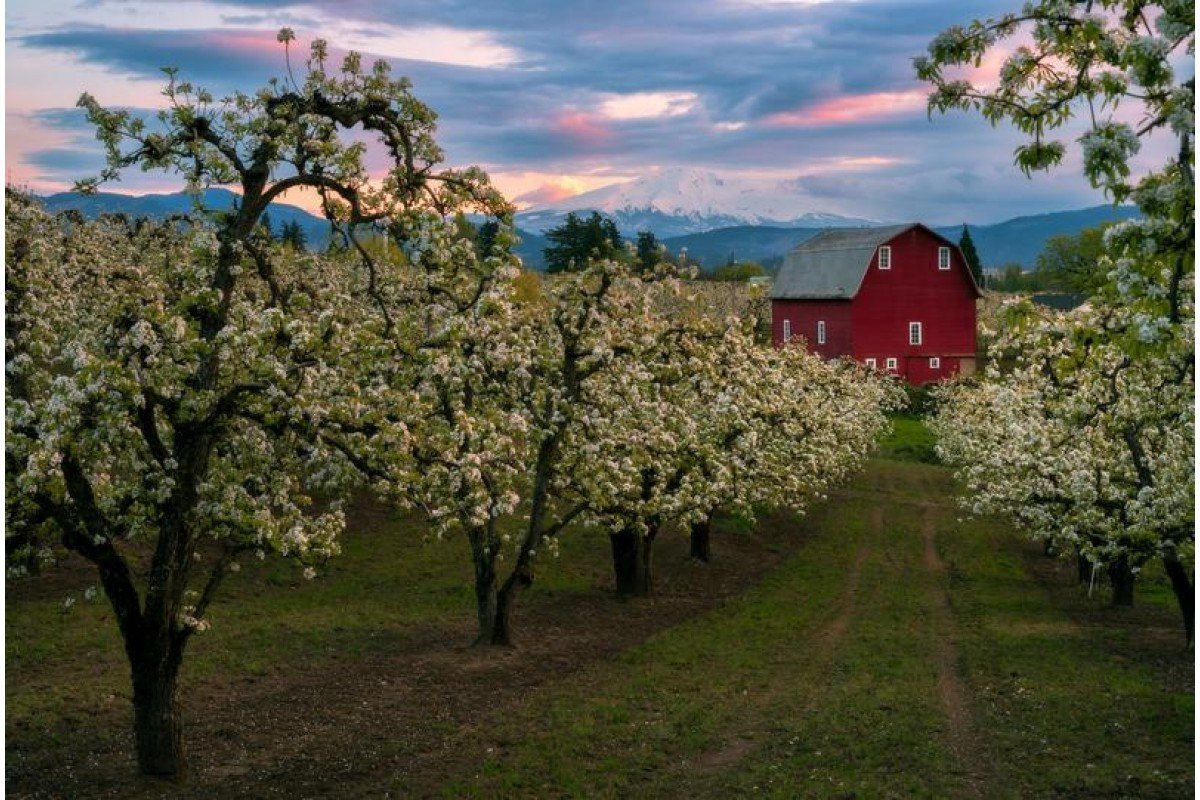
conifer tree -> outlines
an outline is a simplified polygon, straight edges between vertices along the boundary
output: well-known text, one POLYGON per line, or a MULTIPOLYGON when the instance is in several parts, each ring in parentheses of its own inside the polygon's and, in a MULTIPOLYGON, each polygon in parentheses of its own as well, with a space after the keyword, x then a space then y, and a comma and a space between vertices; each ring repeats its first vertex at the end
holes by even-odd
POLYGON ((968 226, 964 224, 959 243, 959 248, 976 282, 981 288, 984 284, 984 276, 980 257, 970 234, 968 226))

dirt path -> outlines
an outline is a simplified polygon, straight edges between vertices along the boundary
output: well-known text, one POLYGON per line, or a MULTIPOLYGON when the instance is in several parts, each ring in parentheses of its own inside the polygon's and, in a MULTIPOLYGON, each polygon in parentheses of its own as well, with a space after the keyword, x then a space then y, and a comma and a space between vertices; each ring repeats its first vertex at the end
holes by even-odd
POLYGON ((955 645, 956 627, 944 582, 946 569, 936 547, 936 518, 933 506, 924 505, 921 522, 921 532, 924 543, 923 563, 935 580, 933 591, 934 625, 937 635, 934 656, 937 669, 937 694, 945 716, 948 744, 962 767, 966 780, 967 797, 983 797, 986 784, 985 757, 976 731, 977 727, 969 703, 970 691, 960 675, 958 653, 955 645))

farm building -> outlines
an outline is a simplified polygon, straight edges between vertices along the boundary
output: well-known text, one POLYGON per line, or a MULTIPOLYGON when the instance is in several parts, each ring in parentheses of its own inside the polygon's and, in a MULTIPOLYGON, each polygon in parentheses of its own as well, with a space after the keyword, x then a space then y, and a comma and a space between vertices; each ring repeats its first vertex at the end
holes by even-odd
POLYGON ((976 301, 982 294, 956 245, 923 225, 916 223, 885 227, 827 230, 789 251, 771 290, 773 341, 778 345, 803 339, 809 350, 827 358, 851 357, 871 366, 903 377, 915 386, 974 371, 976 352, 976 301))

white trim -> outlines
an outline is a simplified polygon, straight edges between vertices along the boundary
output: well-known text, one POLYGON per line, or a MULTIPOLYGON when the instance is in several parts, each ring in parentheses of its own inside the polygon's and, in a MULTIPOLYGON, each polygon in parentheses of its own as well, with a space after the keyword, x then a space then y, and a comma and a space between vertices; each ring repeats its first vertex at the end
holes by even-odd
POLYGON ((788 318, 782 321, 782 339, 784 343, 789 342, 792 337, 791 322, 788 318))
POLYGON ((877 369, 877 361, 875 357, 865 358, 865 364, 868 368, 877 369))
POLYGON ((918 321, 910 321, 908 327, 909 335, 908 333, 909 345, 917 346, 923 344, 923 336, 922 323, 918 321))
POLYGON ((817 321, 816 336, 816 340, 818 344, 826 344, 827 337, 826 322, 822 320, 817 321))
POLYGON ((940 369, 940 357, 930 357, 929 362, 929 369, 940 369))
POLYGON ((887 245, 879 246, 878 253, 878 269, 883 270, 891 270, 891 247, 887 245))
POLYGON ((951 269, 951 252, 949 247, 945 246, 940 246, 938 252, 938 269, 942 271, 947 271, 951 269))
POLYGON ((886 369, 890 371, 894 371, 898 369, 898 359, 894 357, 890 357, 886 359, 886 369))

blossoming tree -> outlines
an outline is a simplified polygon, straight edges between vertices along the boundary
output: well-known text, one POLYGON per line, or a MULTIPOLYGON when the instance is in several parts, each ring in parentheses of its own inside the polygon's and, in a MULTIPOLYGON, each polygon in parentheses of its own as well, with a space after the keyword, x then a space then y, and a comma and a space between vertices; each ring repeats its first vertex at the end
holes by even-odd
POLYGON ((1177 592, 1185 622, 1190 626, 1190 596, 1183 565, 1194 558, 1192 487, 1194 422, 1191 410, 1191 358, 1183 354, 1133 357, 1120 343, 1121 328, 1130 325, 1132 314, 1123 309, 1099 308, 1068 316, 1044 318, 1027 308, 1018 329, 998 342, 1017 361, 1014 369, 1004 376, 990 375, 982 384, 953 387, 946 394, 934 424, 939 455, 957 467, 968 491, 966 502, 973 511, 1011 513, 1031 536, 1048 541, 1060 552, 1076 552, 1091 565, 1108 567, 1115 604, 1132 604, 1134 575, 1150 560, 1162 558, 1177 592))
POLYGON ((1194 428, 1194 79, 1184 64, 1195 51, 1193 4, 1169 0, 1163 2, 1042 0, 1028 3, 1022 12, 947 30, 931 43, 928 56, 915 60, 918 75, 934 84, 930 110, 977 109, 991 122, 1010 121, 1031 139, 1017 150, 1016 163, 1028 172, 1060 164, 1067 146, 1046 137, 1086 111, 1082 145, 1084 171, 1093 184, 1117 201, 1134 200, 1143 216, 1107 229, 1101 266, 1107 275, 1088 312, 1050 320, 1021 322, 999 345, 1020 356, 1011 375, 989 370, 980 384, 951 391, 937 422, 943 455, 957 465, 975 495, 965 502, 975 510, 998 509, 1016 513, 1036 535, 1076 546, 1093 562, 1111 566, 1118 600, 1132 601, 1132 573, 1150 558, 1161 557, 1178 600, 1190 643, 1194 627, 1194 547, 1192 435, 1194 428), (1032 41, 1009 52, 994 89, 982 89, 949 74, 958 66, 981 63, 985 54, 1021 31, 1032 41), (1147 138, 1174 145, 1162 168, 1136 177, 1132 160, 1147 138))
POLYGON ((777 349, 755 342, 752 327, 732 318, 722 327, 711 322, 673 327, 659 338, 659 351, 648 361, 645 381, 611 380, 604 388, 605 406, 589 420, 585 444, 571 452, 573 488, 587 506, 589 520, 610 530, 618 594, 646 595, 652 591, 652 545, 666 521, 688 524, 696 556, 708 560, 710 518, 719 507, 753 517, 757 505, 777 505, 800 511, 826 487, 860 464, 886 422, 885 411, 899 402, 899 391, 885 379, 845 363, 828 362, 797 347, 777 349))
POLYGON ((273 81, 259 93, 217 99, 170 74, 166 107, 154 124, 80 98, 108 155, 104 181, 131 167, 177 171, 195 188, 228 183, 241 195, 234 210, 208 213, 209 225, 122 226, 105 223, 69 224, 46 216, 33 202, 15 195, 7 205, 7 532, 11 564, 31 566, 44 559, 51 537, 95 564, 119 626, 131 667, 139 770, 146 775, 178 778, 187 771, 176 685, 186 644, 207 623, 206 611, 228 570, 247 552, 275 551, 312 566, 336 551, 342 517, 336 505, 318 515, 303 512, 313 489, 340 489, 351 472, 368 474, 394 489, 411 449, 411 414, 423 410, 411 376, 412 347, 439 342, 435 316, 397 316, 414 292, 428 296, 443 280, 414 284, 358 241, 358 225, 386 224, 412 264, 452 262, 439 251, 452 246, 446 215, 466 208, 507 218, 510 210, 479 170, 444 170, 433 135, 435 115, 380 63, 366 72, 354 52, 331 74, 324 42, 315 41, 304 81, 273 81), (356 253, 355 267, 290 252, 286 259, 260 238, 259 221, 269 203, 293 188, 317 191, 328 217, 356 253), (362 141, 351 141, 350 131, 374 137, 392 165, 380 182, 368 180, 362 141))
MULTIPOLYGON (((528 315, 517 336, 524 341, 528 359, 508 376, 514 410, 526 419, 528 451, 524 496, 529 504, 522 517, 523 532, 512 540, 509 550, 516 552, 506 577, 498 583, 490 644, 511 644, 511 611, 521 592, 533 583, 538 555, 556 547, 558 535, 588 510, 587 505, 566 488, 584 477, 567 455, 586 443, 588 420, 606 406, 605 386, 611 380, 638 383, 647 379, 648 363, 665 322, 651 310, 651 286, 668 286, 676 280, 674 267, 665 263, 648 272, 636 272, 622 262, 596 257, 578 272, 546 279, 537 312, 528 315)), ((598 465, 586 465, 586 470, 599 469, 598 465)))

